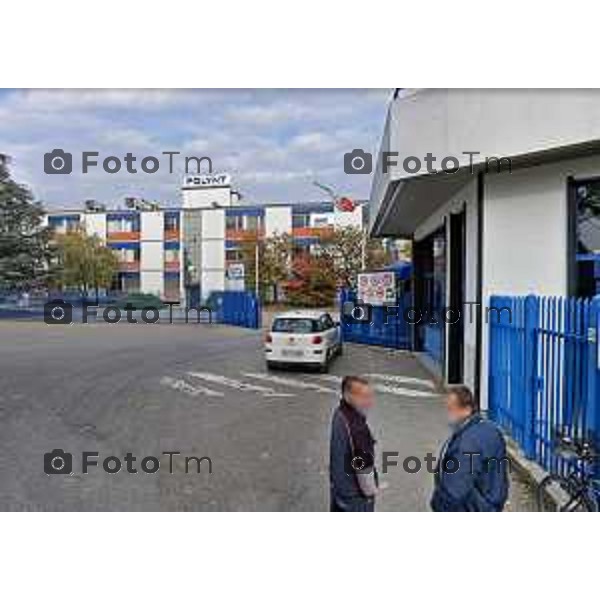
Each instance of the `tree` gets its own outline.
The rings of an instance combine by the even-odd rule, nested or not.
[[[30,190],[24,186],[15,182],[10,176],[7,157],[0,154],[0,287],[22,290],[43,286],[48,275],[48,266],[51,256],[48,228],[43,226],[44,212],[40,203],[35,201]]]
[[[90,289],[94,289],[97,295],[100,288],[109,288],[118,269],[118,259],[112,250],[104,245],[98,236],[88,236],[82,228],[70,231],[55,238],[56,254],[56,262],[54,282],[58,287],[77,288],[82,295],[87,295]]]
[[[241,246],[242,257],[245,267],[245,281],[247,289],[255,289],[256,273],[256,249],[258,243],[259,277],[259,291],[262,297],[271,297],[274,302],[278,302],[281,285],[290,278],[291,272],[292,238],[289,234],[277,234],[261,240],[257,237],[243,242]]]
[[[333,268],[331,258],[325,255],[313,255],[307,252],[293,259],[292,266],[292,277],[285,285],[287,301],[293,306],[320,307],[326,307],[332,305],[335,299],[336,291],[335,279],[331,275]]]
[[[357,274],[364,269],[375,269],[383,267],[390,262],[390,256],[382,241],[369,238],[367,233],[355,226],[335,228],[320,249],[320,254],[330,260],[332,267],[331,276],[338,287],[355,287],[357,279]]]

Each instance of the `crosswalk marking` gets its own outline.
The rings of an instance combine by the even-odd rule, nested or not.
[[[435,391],[436,385],[432,381],[425,379],[411,377],[400,375],[390,375],[384,374],[373,373],[365,375],[368,378],[394,383],[419,385]]]
[[[211,397],[223,397],[225,393],[218,391],[212,390],[203,386],[199,385],[194,386],[183,379],[170,377],[171,376],[165,376],[160,379],[160,384],[177,391],[180,391],[186,394],[194,397],[199,395],[203,395]]]
[[[290,387],[301,389],[313,390],[323,393],[338,395],[337,390],[325,387],[317,383],[304,381],[305,380],[297,379],[261,373],[244,372],[242,376],[269,382],[276,384],[286,385]]]
[[[339,396],[339,386],[343,377],[331,374],[313,375],[307,375],[301,378],[284,376],[261,372],[242,372],[241,377],[272,385],[265,385],[246,381],[211,372],[197,371],[189,371],[185,375],[206,383],[242,391],[256,393],[266,397],[288,398],[297,396],[292,391],[281,391],[274,386],[282,386],[298,390],[311,390],[320,394]],[[372,380],[373,389],[378,392],[402,397],[423,398],[434,398],[439,396],[433,383],[427,380],[399,375],[392,375],[372,373],[366,376]],[[224,392],[215,390],[198,383],[190,383],[184,379],[166,376],[159,381],[162,385],[191,396],[224,397]],[[335,387],[325,385],[326,383],[335,384]],[[425,389],[414,389],[415,385]]]
[[[439,395],[433,391],[427,392],[399,386],[394,386],[386,384],[374,383],[372,386],[374,390],[392,395],[413,397],[422,398],[431,398]],[[339,384],[341,383],[342,377],[333,375],[319,375],[318,378],[325,381],[335,382]]]
[[[187,374],[192,377],[198,378],[209,382],[218,384],[242,391],[250,391],[260,393],[264,396],[269,397],[294,397],[295,394],[280,392],[270,387],[262,386],[239,381],[239,380],[212,373],[204,372],[188,372]]]

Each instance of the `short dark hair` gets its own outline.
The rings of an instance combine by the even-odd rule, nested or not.
[[[448,394],[454,396],[457,400],[459,405],[463,408],[469,408],[473,411],[477,410],[477,404],[475,400],[474,396],[470,388],[464,385],[453,385],[448,388]]]
[[[341,389],[342,397],[345,397],[347,392],[351,390],[352,386],[355,384],[369,385],[369,381],[363,377],[352,375],[348,375],[343,377],[341,384]]]

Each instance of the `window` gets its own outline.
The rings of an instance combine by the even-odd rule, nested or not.
[[[164,254],[165,260],[165,262],[171,263],[172,262],[178,262],[179,260],[179,250],[177,249],[167,249]]]
[[[329,314],[325,314],[320,319],[323,331],[325,331],[334,327],[334,324],[332,319]]]
[[[322,325],[318,320],[305,318],[278,318],[273,322],[272,331],[278,333],[291,333],[302,334],[313,333],[322,331]]]
[[[230,215],[226,217],[226,230],[243,230],[243,215]]]
[[[305,228],[310,226],[310,214],[292,214],[292,226],[295,230],[295,228]]]
[[[586,182],[573,182],[575,205],[571,207],[574,213],[575,245],[575,272],[574,291],[577,296],[590,297],[600,293],[600,179]]]
[[[246,218],[246,229],[250,231],[256,231],[262,229],[262,216],[258,215],[247,215]]]
[[[179,230],[179,213],[165,213],[164,218],[164,232],[171,232]]]
[[[241,261],[243,258],[243,252],[238,249],[226,249],[225,256],[226,261]]]
[[[318,215],[320,216],[315,216],[313,217],[313,221],[314,227],[327,227],[329,224],[329,220],[327,216],[323,215]]]

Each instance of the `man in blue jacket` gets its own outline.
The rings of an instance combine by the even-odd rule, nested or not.
[[[473,395],[466,386],[455,386],[450,390],[447,400],[447,410],[452,433],[442,448],[435,476],[435,487],[431,502],[431,509],[437,512],[491,512],[502,511],[508,495],[508,478],[507,469],[510,465],[503,436],[494,424],[484,419],[477,411]]]

